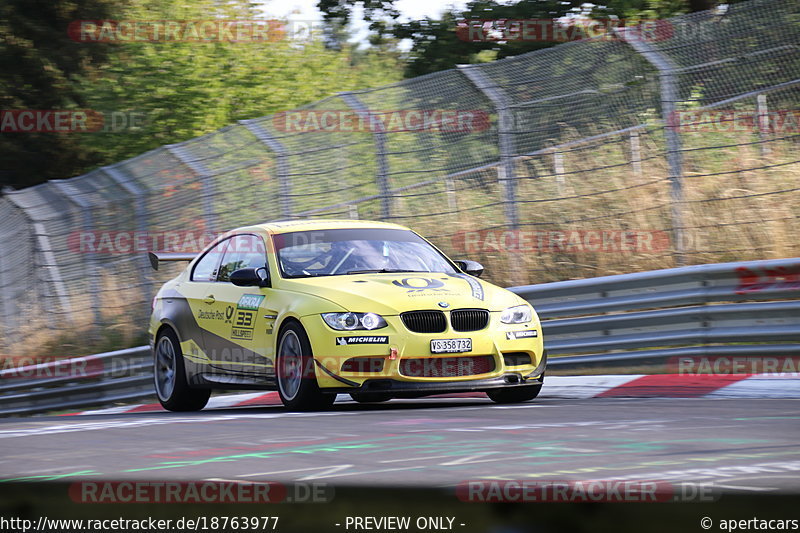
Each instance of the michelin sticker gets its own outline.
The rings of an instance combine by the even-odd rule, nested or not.
[[[351,336],[347,337],[336,337],[336,344],[346,346],[346,345],[365,344],[388,344],[388,336]]]
[[[523,330],[521,331],[512,331],[506,332],[506,336],[508,340],[518,339],[525,338],[533,338],[538,337],[538,330]]]

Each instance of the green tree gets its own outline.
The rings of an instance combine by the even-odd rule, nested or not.
[[[480,0],[468,3],[465,10],[444,12],[440,20],[428,19],[398,24],[393,27],[393,34],[400,39],[410,39],[412,43],[406,70],[406,76],[411,77],[451,68],[459,64],[472,64],[516,55],[552,46],[559,43],[546,41],[525,40],[500,42],[490,41],[469,42],[469,32],[458,31],[459,23],[470,20],[488,19],[492,20],[515,19],[554,19],[562,17],[571,11],[572,7],[569,3],[553,0],[542,0],[534,2],[524,0],[515,4],[499,4],[491,0],[487,1]]]
[[[270,42],[173,42],[155,41],[75,42],[67,34],[68,23],[78,20],[251,20],[261,17],[256,4],[247,0],[199,0],[189,3],[178,0],[128,0],[122,7],[109,0],[56,1],[34,0],[12,0],[2,5],[0,63],[7,74],[0,82],[2,109],[91,109],[103,114],[105,121],[104,130],[92,133],[1,133],[3,184],[21,188],[55,178],[66,178],[134,156],[164,144],[174,143],[203,135],[240,120],[262,116],[306,104],[341,91],[381,85],[402,79],[399,53],[375,49],[359,50],[348,44],[337,50],[326,48],[321,35],[304,41],[279,38]]]
[[[75,78],[89,76],[107,61],[108,45],[87,46],[71,40],[67,31],[70,22],[85,18],[112,18],[119,6],[121,0],[3,0],[0,4],[0,69],[4,73],[0,80],[0,111],[33,109],[38,110],[75,110],[87,107],[87,96],[75,87]],[[72,175],[99,161],[99,155],[77,136],[60,133],[26,133],[2,132],[0,139],[0,185],[22,187],[50,179]]]
[[[402,73],[397,53],[370,51],[357,52],[348,46],[340,50],[327,49],[320,36],[301,42],[284,39],[264,43],[198,42],[141,42],[117,45],[97,77],[83,79],[81,88],[94,108],[123,116],[139,118],[135,128],[91,136],[90,141],[102,155],[103,162],[112,162],[127,158],[164,144],[178,142],[205,134],[240,120],[263,116],[309,103],[340,91],[380,85],[401,79]],[[146,0],[132,1],[125,14],[127,19],[254,19],[257,14],[250,2],[240,0],[222,5],[214,0],[198,0],[189,5],[177,0],[157,2],[157,10]]]
[[[412,44],[405,73],[408,78],[454,67],[458,64],[478,63],[493,59],[498,59],[560,44],[556,41],[519,40],[469,42],[457,31],[460,21],[472,20],[557,19],[569,14],[578,14],[594,18],[617,17],[623,19],[661,19],[685,13],[711,9],[720,2],[716,0],[610,0],[603,4],[588,4],[581,0],[518,0],[514,2],[503,2],[496,0],[472,0],[462,9],[449,8],[437,18],[428,18],[418,21],[400,22],[400,14],[395,7],[393,0],[367,0],[364,4],[364,17],[373,33],[370,40],[374,42],[384,42],[387,35],[397,39],[410,39]],[[361,0],[320,0],[317,5],[330,25],[341,25],[351,20],[354,5],[363,3]]]

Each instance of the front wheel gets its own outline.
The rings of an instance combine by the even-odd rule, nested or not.
[[[485,392],[489,398],[496,403],[518,403],[528,401],[537,397],[541,390],[543,384],[536,384],[538,385],[518,386],[513,388],[503,389],[496,389]]]
[[[278,392],[282,402],[289,409],[306,411],[323,409],[331,406],[335,400],[336,395],[322,393],[316,380],[313,357],[310,342],[306,333],[300,324],[291,321],[281,331],[276,359]]]
[[[187,381],[185,367],[179,341],[175,333],[170,329],[165,329],[157,338],[154,351],[154,375],[155,387],[159,401],[164,408],[170,411],[194,411],[201,410],[208,402],[210,395],[210,389],[195,389],[190,387]]]

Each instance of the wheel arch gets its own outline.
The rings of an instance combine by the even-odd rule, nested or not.
[[[274,342],[275,353],[276,359],[281,337],[285,329],[291,324],[297,324],[304,332],[309,340],[309,344],[311,344],[309,334],[308,336],[308,331],[302,323],[301,318],[292,314],[288,314],[281,319],[277,329],[278,333],[275,337]],[[313,355],[313,344],[312,346],[312,357]]]
[[[162,321],[155,333],[155,340],[157,340],[162,333],[166,330],[171,330],[176,336],[181,343],[181,337],[174,325],[168,321]]]

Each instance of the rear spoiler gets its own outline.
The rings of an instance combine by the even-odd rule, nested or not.
[[[159,270],[159,263],[165,261],[190,261],[194,259],[197,254],[189,253],[162,253],[148,252],[148,257],[151,265],[154,270]]]

